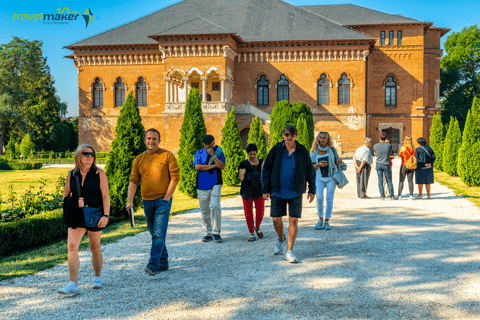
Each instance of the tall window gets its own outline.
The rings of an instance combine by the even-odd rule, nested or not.
[[[257,80],[257,104],[260,105],[268,105],[269,103],[269,84],[264,75],[263,74],[258,82]]]
[[[388,77],[388,80],[385,85],[385,99],[386,97],[385,105],[388,106],[396,106],[396,82],[395,82],[393,77],[389,76],[391,77]]]
[[[289,83],[285,75],[282,75],[277,83],[277,101],[287,100],[288,102],[289,98]]]
[[[125,85],[122,80],[123,79],[119,78],[116,83],[115,86],[115,107],[121,107],[125,101]]]
[[[402,45],[402,31],[397,31],[397,45]]]
[[[325,74],[322,74],[319,81],[318,82],[317,88],[318,94],[318,103],[319,105],[324,104],[329,104],[329,82]]]
[[[147,106],[147,86],[143,78],[140,78],[136,86],[137,104],[139,106]]]
[[[394,31],[389,31],[389,45],[393,45],[394,43]]]
[[[350,82],[346,74],[343,74],[340,79],[338,85],[338,103],[341,104],[349,104],[350,102]]]
[[[103,94],[104,88],[102,83],[101,83],[99,78],[96,78],[93,88],[94,100],[94,107],[102,107],[103,105]]]
[[[385,45],[385,31],[381,31],[381,45]]]

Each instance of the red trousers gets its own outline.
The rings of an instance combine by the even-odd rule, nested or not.
[[[265,201],[263,197],[260,197],[256,199],[250,198],[246,200],[242,198],[247,226],[249,230],[250,234],[254,232],[253,209],[253,203],[255,204],[256,218],[256,222],[255,224],[257,229],[259,229],[264,216],[264,203]]]

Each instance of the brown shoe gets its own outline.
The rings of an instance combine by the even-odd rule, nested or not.
[[[262,231],[259,229],[259,228],[255,230],[258,237],[259,238],[263,238],[263,236],[264,236]]]

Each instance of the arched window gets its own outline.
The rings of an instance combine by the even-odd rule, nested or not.
[[[393,77],[391,76],[387,78],[389,79],[388,80],[385,85],[385,105],[388,106],[396,106],[396,82],[395,82]]]
[[[104,88],[102,83],[101,83],[99,78],[96,78],[96,79],[93,86],[94,102],[94,107],[103,107],[103,94]]]
[[[140,78],[136,86],[136,93],[137,105],[140,106],[147,106],[147,86],[143,78]]]
[[[324,104],[329,104],[329,87],[330,83],[325,74],[322,74],[317,84],[318,102],[319,105]]]
[[[116,83],[115,86],[115,107],[120,107],[124,104],[125,100],[125,85],[122,80],[123,79],[119,78]]]
[[[269,84],[264,75],[263,74],[258,82],[257,80],[257,91],[258,99],[257,97],[258,105],[269,105]]]
[[[346,74],[343,74],[340,79],[338,85],[338,104],[349,104],[350,102],[350,82]]]
[[[277,101],[287,100],[288,102],[289,98],[289,83],[285,75],[281,75],[280,79],[277,83]]]

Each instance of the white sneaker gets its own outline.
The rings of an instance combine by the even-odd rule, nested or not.
[[[424,200],[422,199],[424,199],[423,196],[417,196],[416,199]]]
[[[285,252],[284,247],[287,243],[287,239],[285,235],[284,236],[284,241],[277,240],[276,246],[275,246],[274,250],[274,254],[277,255]]]
[[[398,200],[402,200],[402,196],[398,196]]]
[[[431,199],[431,196],[427,196],[426,199]]]
[[[409,200],[414,200],[414,197],[411,195],[409,198]]]
[[[68,285],[64,288],[62,289],[58,289],[58,293],[63,294],[69,294],[78,293],[79,291],[78,285],[71,281],[70,281]]]
[[[286,260],[290,263],[298,263],[298,261],[294,254],[293,254],[292,250],[288,250],[285,254],[285,260]]]
[[[102,283],[101,279],[99,279],[95,278],[93,284],[93,289],[98,289],[102,287]]]

